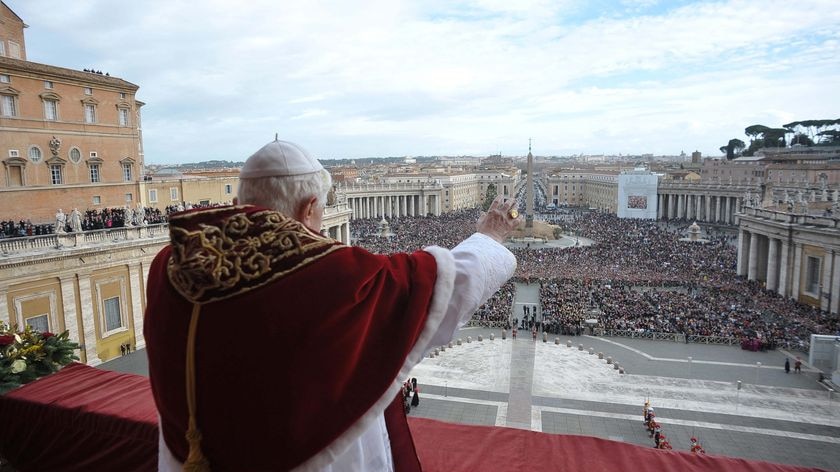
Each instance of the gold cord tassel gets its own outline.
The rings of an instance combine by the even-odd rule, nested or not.
[[[210,472],[210,463],[203,454],[200,445],[202,437],[197,425],[196,418],[195,363],[195,340],[200,309],[200,305],[195,303],[192,311],[188,334],[186,357],[186,378],[187,400],[189,417],[188,428],[185,435],[189,446],[189,451],[188,456],[183,466],[183,471],[188,472]]]

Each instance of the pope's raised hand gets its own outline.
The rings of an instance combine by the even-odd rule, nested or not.
[[[511,232],[521,225],[523,220],[516,207],[516,200],[512,198],[505,198],[502,196],[497,196],[491,204],[487,212],[483,212],[478,220],[476,227],[477,232],[484,234],[501,243],[509,236]]]

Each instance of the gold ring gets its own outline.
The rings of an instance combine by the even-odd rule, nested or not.
[[[511,208],[508,212],[508,216],[509,215],[511,219],[515,219],[519,216],[519,212],[515,208]]]

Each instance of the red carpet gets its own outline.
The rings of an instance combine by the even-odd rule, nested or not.
[[[19,471],[155,471],[157,457],[157,414],[147,378],[97,369],[80,364],[71,364],[57,373],[29,384],[0,397],[0,455]],[[556,435],[504,428],[463,425],[410,417],[409,423],[424,472],[452,472],[569,471],[592,472],[606,471],[753,472],[787,472],[815,470],[763,462],[712,456],[695,456],[686,452],[664,451],[585,436]]]

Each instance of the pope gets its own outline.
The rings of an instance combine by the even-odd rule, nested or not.
[[[319,233],[332,178],[319,162],[299,145],[275,139],[248,158],[240,173],[238,205],[181,212],[170,217],[170,244],[160,251],[150,267],[144,328],[152,389],[160,417],[159,470],[316,470],[320,471],[381,470],[420,470],[400,396],[401,382],[432,347],[448,343],[458,328],[513,275],[517,259],[501,244],[521,222],[513,199],[497,198],[476,223],[476,232],[452,249],[431,246],[410,254],[375,255],[360,247],[347,246]]]

